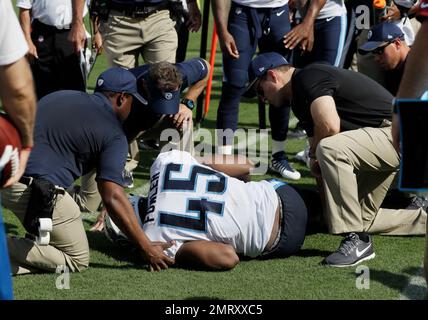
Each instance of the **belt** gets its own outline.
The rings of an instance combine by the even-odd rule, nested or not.
[[[46,24],[37,19],[34,19],[32,23],[32,26],[33,30],[37,30],[40,32],[58,33],[60,32],[69,31],[69,30],[71,26],[70,24],[62,26],[59,26],[59,27]]]
[[[110,8],[121,13],[126,16],[136,19],[144,19],[155,13],[159,11],[168,9],[168,4],[167,2],[163,2],[157,5],[147,6],[140,6],[142,5],[137,6],[135,5],[131,6],[129,5],[111,4]]]
[[[26,176],[22,176],[19,181],[19,183],[26,184],[24,185],[30,186],[33,180],[33,177]]]

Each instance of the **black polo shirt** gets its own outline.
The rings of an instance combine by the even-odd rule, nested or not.
[[[313,136],[313,122],[311,114],[310,107],[313,101],[322,96],[330,96],[334,99],[340,120],[341,131],[351,130],[366,127],[379,127],[382,123],[384,119],[391,120],[392,116],[391,111],[391,105],[393,97],[386,89],[376,82],[368,77],[360,73],[345,69],[338,68],[330,65],[313,63],[302,69],[296,69],[292,77],[292,90],[293,94],[292,103],[292,111],[299,120],[306,131],[309,137]]]
[[[29,158],[25,173],[25,176],[42,177],[55,184],[64,188],[70,187],[76,179],[96,168],[96,177],[97,181],[101,179],[111,181],[123,186],[123,170],[126,160],[128,144],[120,122],[114,112],[111,104],[105,96],[100,93],[92,94],[76,91],[67,90],[55,92],[44,97],[38,102],[34,134],[34,147]]]
[[[400,63],[399,64],[396,68],[392,70],[386,71],[385,84],[386,89],[394,96],[396,96],[399,88],[404,71],[405,64],[407,60],[407,57],[406,60]]]

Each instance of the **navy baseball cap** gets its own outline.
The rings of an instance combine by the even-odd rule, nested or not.
[[[384,22],[375,25],[368,33],[368,41],[361,46],[358,50],[360,54],[364,55],[376,49],[394,41],[396,38],[404,39],[404,33],[396,24],[388,22]]]
[[[102,91],[109,91],[121,93],[121,92],[130,94],[142,103],[142,104],[147,105],[147,101],[138,93],[137,88],[137,81],[135,76],[129,71],[123,68],[119,67],[112,67],[100,74],[96,82],[95,92]]]
[[[148,89],[150,92],[150,107],[155,113],[162,114],[175,114],[179,111],[180,99],[180,87],[176,90],[166,91],[162,91],[158,88],[156,86],[152,81],[148,80],[147,83]]]
[[[256,89],[256,85],[259,78],[265,75],[268,70],[276,68],[283,65],[288,65],[289,63],[281,54],[274,52],[270,52],[266,53],[263,53],[254,58],[251,63],[249,69],[249,82],[243,95],[245,97],[249,98],[257,96]]]

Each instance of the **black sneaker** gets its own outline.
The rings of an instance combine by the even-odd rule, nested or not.
[[[337,251],[331,254],[323,260],[323,264],[335,267],[347,267],[356,265],[363,261],[369,260],[374,258],[375,254],[373,248],[373,244],[370,236],[368,236],[368,242],[362,241],[356,233],[351,233],[342,240],[340,245]]]
[[[428,199],[425,198],[420,196],[414,196],[411,201],[409,205],[405,208],[408,210],[416,210],[420,208],[421,208],[425,211],[427,211],[428,207]]]
[[[138,144],[140,150],[149,150],[151,151],[155,150],[159,150],[159,144],[157,140],[145,140],[141,139]]]

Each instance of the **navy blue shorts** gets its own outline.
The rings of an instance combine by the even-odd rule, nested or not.
[[[261,258],[266,259],[287,257],[298,252],[304,243],[308,215],[306,206],[302,198],[296,190],[287,184],[282,184],[275,189],[281,201],[282,208],[281,217],[281,229],[279,242],[268,252],[262,254]]]

